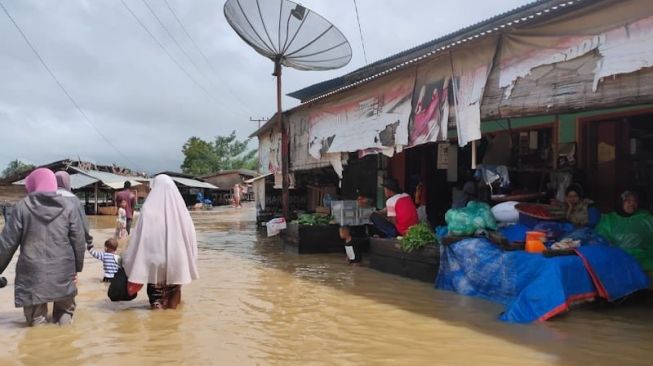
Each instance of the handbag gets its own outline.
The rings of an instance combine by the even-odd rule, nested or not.
[[[129,296],[127,288],[128,286],[128,278],[125,271],[123,267],[120,267],[114,276],[110,283],[107,294],[111,301],[131,301],[137,297],[137,293]]]

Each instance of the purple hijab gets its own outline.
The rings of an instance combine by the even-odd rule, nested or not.
[[[64,189],[68,191],[71,191],[71,180],[70,176],[67,172],[63,171],[59,171],[55,173],[55,175],[57,183],[57,187],[60,188]]]

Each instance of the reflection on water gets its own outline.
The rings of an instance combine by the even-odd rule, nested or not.
[[[145,293],[130,303],[111,303],[106,297],[106,285],[99,282],[102,275],[101,263],[88,255],[80,281],[75,324],[67,329],[54,326],[32,329],[25,327],[21,309],[13,308],[13,288],[0,289],[0,332],[3,336],[0,351],[0,365],[107,364],[130,363],[134,365],[162,363],[208,364],[473,364],[523,365],[528,364],[649,364],[653,351],[653,308],[637,305],[581,310],[542,325],[514,325],[501,323],[495,320],[502,308],[498,305],[433,289],[431,285],[377,272],[368,268],[355,268],[345,265],[344,255],[295,255],[284,252],[278,238],[266,238],[256,232],[252,208],[237,210],[225,207],[208,212],[193,212],[200,248],[200,280],[182,289],[182,306],[176,311],[150,312]],[[97,247],[111,234],[115,222],[113,217],[91,217]],[[13,284],[13,262],[6,274]]]

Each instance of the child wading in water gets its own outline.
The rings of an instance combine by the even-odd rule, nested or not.
[[[92,244],[87,245],[87,248],[92,256],[99,260],[103,261],[103,267],[104,275],[103,282],[110,282],[114,277],[120,266],[121,262],[121,257],[115,253],[119,244],[115,238],[110,238],[104,244],[105,248],[105,252],[98,251],[94,248]]]
[[[126,228],[127,224],[127,213],[126,211],[127,203],[123,198],[118,201],[119,210],[118,208],[118,215],[116,227],[115,237],[118,239],[122,239],[127,236],[127,232]]]
[[[362,257],[360,245],[360,239],[353,238],[350,232],[349,227],[345,226],[339,227],[340,238],[344,241],[344,245],[347,258],[350,264],[354,266],[360,266],[362,261]]]

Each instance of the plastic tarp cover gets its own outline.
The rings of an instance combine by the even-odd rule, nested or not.
[[[599,245],[579,249],[581,253],[587,252],[590,259],[584,261],[578,256],[562,256],[547,258],[541,255],[528,253],[521,251],[503,251],[486,239],[470,238],[448,245],[441,246],[441,258],[439,274],[436,281],[436,288],[453,291],[465,295],[474,296],[505,305],[506,309],[499,317],[501,321],[524,323],[546,320],[567,310],[571,304],[601,295],[595,284],[595,280],[602,286],[608,286],[615,296],[631,293],[644,288],[647,284],[644,273],[631,256],[617,248]],[[622,276],[624,270],[632,275]],[[607,300],[614,300],[614,296],[610,296]],[[592,268],[592,275],[586,268]]]

